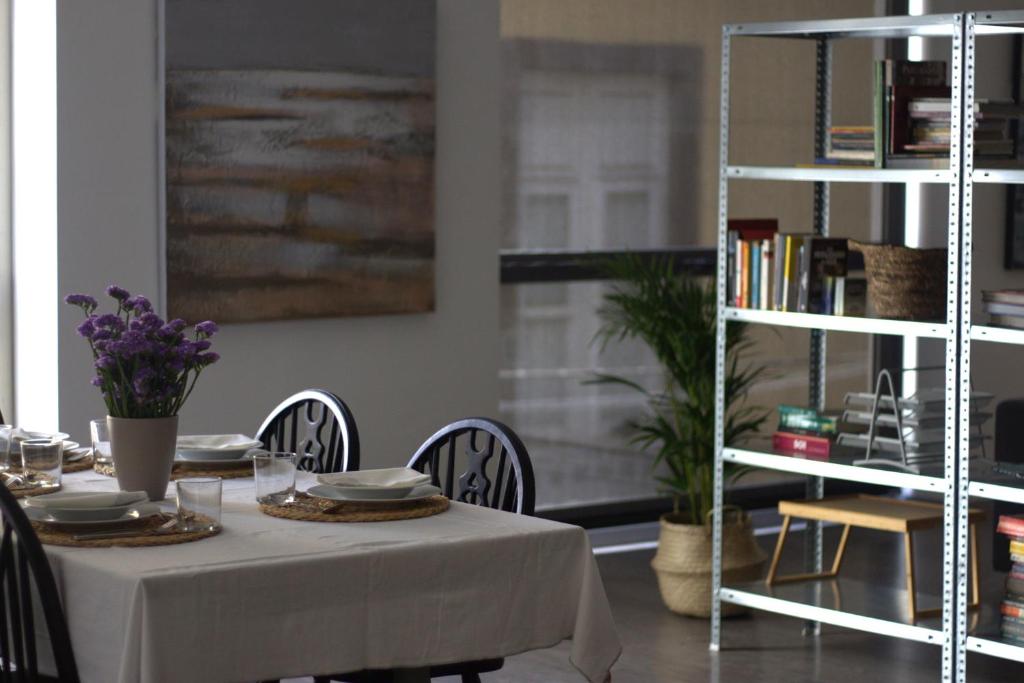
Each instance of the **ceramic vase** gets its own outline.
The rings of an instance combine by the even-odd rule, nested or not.
[[[112,458],[118,483],[121,490],[128,491],[145,490],[151,501],[159,501],[164,499],[175,455],[178,420],[177,416],[157,418],[123,418],[107,416]]]

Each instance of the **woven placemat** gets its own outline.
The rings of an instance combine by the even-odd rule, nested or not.
[[[238,465],[207,465],[199,462],[181,463],[175,463],[172,468],[171,480],[188,477],[201,476],[214,476],[226,479],[253,477],[253,467],[251,461],[241,461]],[[115,468],[112,463],[96,463],[93,469],[100,474],[112,477],[116,476]]]
[[[59,484],[55,486],[39,487],[13,488],[9,488],[10,492],[17,498],[20,498],[54,493],[61,490],[62,486]]]
[[[294,502],[281,505],[267,504],[260,503],[260,510],[267,515],[292,520],[322,522],[375,522],[413,519],[437,515],[448,509],[449,501],[445,496],[439,495],[423,499],[390,503],[342,502],[338,503],[310,496],[304,493],[297,493]]]
[[[76,535],[102,531],[100,527],[86,527],[62,528],[56,525],[32,522],[33,527],[42,543],[51,545],[90,548],[115,547],[149,547],[187,543],[204,539],[220,533],[219,525],[211,530],[158,532],[159,527],[176,516],[172,514],[162,513],[144,519],[126,527],[119,527],[116,531],[138,531],[137,535],[107,538],[75,540]]]
[[[87,470],[93,468],[94,464],[94,459],[92,455],[70,462],[64,462],[62,469],[63,473],[68,474]]]

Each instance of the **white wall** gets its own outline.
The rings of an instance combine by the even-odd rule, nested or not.
[[[214,342],[223,359],[206,371],[182,415],[182,432],[253,432],[267,412],[287,394],[313,385],[335,391],[349,403],[359,424],[364,466],[403,464],[421,441],[444,423],[470,414],[496,414],[498,392],[499,104],[498,0],[439,0],[437,87],[436,313],[421,315],[279,322],[225,326]],[[100,293],[110,281],[155,297],[158,287],[158,193],[156,0],[60,0],[58,12],[59,206],[59,290]],[[90,361],[85,343],[74,334],[78,310],[63,306],[60,315],[60,428],[85,439],[88,420],[104,413],[98,391],[89,385]]]

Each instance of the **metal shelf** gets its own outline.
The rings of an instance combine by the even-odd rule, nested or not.
[[[904,38],[914,36],[949,37],[953,35],[956,18],[953,14],[858,18],[850,18],[814,21],[769,22],[724,25],[723,32],[735,36],[800,38],[807,39],[832,38]]]
[[[778,471],[878,485],[941,493],[944,489],[944,481],[940,471],[933,476],[856,466],[852,464],[855,457],[844,455],[832,456],[829,461],[812,460],[799,456],[785,455],[768,452],[735,448],[724,448],[723,453],[723,461]]]
[[[949,169],[879,169],[871,167],[841,166],[813,166],[799,167],[732,165],[726,168],[726,178],[731,179],[793,181],[824,182],[895,183],[939,183],[948,184],[953,177]]]
[[[924,625],[938,622],[932,619],[915,623],[908,618],[907,595],[903,590],[841,578],[828,580],[791,583],[768,586],[762,581],[723,586],[719,595],[726,602],[812,621],[937,645],[942,644],[942,632],[939,628]],[[920,608],[927,609],[940,606],[937,597],[918,594]]]
[[[1009,344],[1024,345],[1024,330],[1000,327],[980,325],[972,325],[970,329],[970,337],[972,341],[985,341]]]
[[[968,636],[966,644],[968,650],[1013,661],[1024,662],[1024,646],[1002,638],[998,636],[987,637],[983,636]]]
[[[729,320],[788,327],[872,334],[881,334],[945,339],[947,335],[947,325],[939,322],[920,322],[873,318],[865,318],[788,312],[754,309],[743,309],[727,307],[725,311],[725,318]]]
[[[970,496],[1013,503],[1024,504],[1024,480],[994,472],[990,461],[975,461],[970,469],[968,492]]]
[[[980,35],[1004,35],[1024,32],[1024,11],[1018,10],[1006,10],[1002,11],[996,11],[980,12],[976,14],[976,32]]]
[[[996,168],[977,168],[973,171],[972,178],[973,183],[992,183],[1015,184],[1024,184],[1024,169],[1008,168],[1004,169]]]

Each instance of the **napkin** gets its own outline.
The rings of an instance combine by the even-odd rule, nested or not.
[[[325,485],[341,487],[391,488],[400,488],[416,486],[430,482],[430,475],[407,468],[386,468],[380,469],[321,474],[317,476],[317,481]]]
[[[222,435],[185,435],[177,437],[176,446],[178,450],[236,450],[261,446],[260,442],[248,436],[240,434],[226,434]]]
[[[65,441],[69,435],[62,432],[47,432],[27,430],[17,427],[12,430],[12,440],[16,442],[29,439],[42,438],[58,438]]]
[[[26,498],[26,506],[48,509],[80,509],[125,506],[140,502],[148,501],[148,494],[144,491],[130,491],[128,492],[62,492]]]

